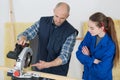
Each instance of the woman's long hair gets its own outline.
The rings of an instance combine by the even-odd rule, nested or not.
[[[111,17],[107,17],[102,13],[98,12],[96,13],[92,15],[91,15],[89,19],[95,22],[97,22],[97,26],[100,27],[104,26],[105,31],[110,35],[115,44],[116,48],[116,50],[114,60],[114,65],[116,66],[119,61],[119,51],[120,53],[119,48],[117,37],[115,28],[114,23]]]

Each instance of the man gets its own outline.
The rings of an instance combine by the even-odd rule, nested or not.
[[[54,16],[46,17],[41,17],[41,19],[34,24],[29,28],[27,29],[22,33],[18,36],[18,44],[24,45],[26,42],[26,41],[34,39],[36,36],[37,34],[39,38],[38,51],[36,60],[36,64],[31,65],[36,67],[36,71],[38,71],[50,73],[60,75],[66,76],[68,71],[70,58],[71,56],[72,51],[76,40],[76,35],[77,37],[78,31],[69,23],[68,23],[66,19],[67,19],[69,15],[70,9],[69,5],[63,2],[59,2],[54,9]]]

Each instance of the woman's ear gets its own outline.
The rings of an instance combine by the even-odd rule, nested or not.
[[[106,31],[104,26],[103,26],[101,28],[105,33]]]

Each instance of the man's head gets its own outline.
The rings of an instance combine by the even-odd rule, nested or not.
[[[63,2],[59,2],[61,3],[58,3],[54,9],[54,16],[53,21],[54,19],[54,24],[57,26],[59,26],[68,18],[70,10],[70,8],[68,4]]]

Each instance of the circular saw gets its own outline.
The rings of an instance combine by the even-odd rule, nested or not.
[[[13,78],[22,79],[29,79],[33,80],[33,78],[37,78],[40,76],[36,74],[31,73],[33,74],[29,73],[27,73],[23,72],[23,69],[29,67],[31,63],[32,59],[33,52],[31,48],[27,46],[29,45],[27,44],[25,44],[25,46],[20,45],[16,44],[16,46],[14,50],[15,51],[10,51],[7,55],[7,57],[12,59],[16,59],[16,63],[13,69],[8,71],[7,74],[8,76],[12,76]]]

